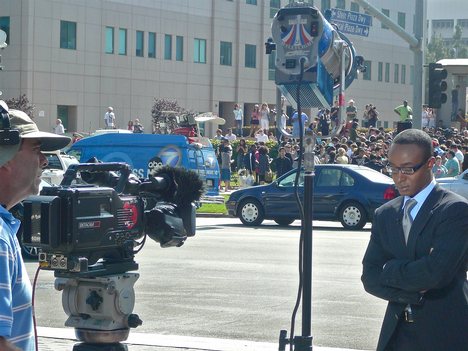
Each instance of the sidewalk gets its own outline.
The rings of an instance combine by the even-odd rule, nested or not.
[[[128,347],[128,351],[175,351],[179,350],[190,351],[274,351],[278,350],[278,343],[255,342],[242,340],[235,340],[195,337],[152,334],[131,332],[129,338],[125,343]],[[76,342],[73,328],[56,328],[38,327],[39,351],[71,351]],[[314,346],[314,350],[319,351],[352,351],[349,349],[340,349]],[[286,349],[289,350],[289,345]]]

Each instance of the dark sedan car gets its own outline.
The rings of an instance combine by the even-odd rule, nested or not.
[[[398,195],[392,179],[383,174],[364,166],[332,164],[316,165],[314,180],[314,188],[313,219],[340,221],[344,228],[355,230],[362,229],[366,223],[372,221],[375,209]],[[268,185],[256,186],[238,190],[232,193],[226,204],[229,215],[239,218],[244,225],[255,226],[260,225],[264,219],[271,219],[281,225],[287,225],[300,218],[300,213],[296,200],[294,184],[297,170],[295,169]],[[302,202],[304,193],[304,175],[301,171],[298,190]]]

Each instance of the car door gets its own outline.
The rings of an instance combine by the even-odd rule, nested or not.
[[[263,195],[267,217],[277,217],[300,218],[299,209],[296,201],[295,190],[294,186],[295,182],[296,172],[292,172],[292,173],[274,183],[270,187],[271,191],[265,192]],[[302,171],[299,180],[298,191],[301,201],[303,201],[304,179]]]
[[[338,205],[342,202],[343,198],[348,197],[353,185],[355,181],[353,177],[347,172],[337,167],[322,167],[320,171],[316,176],[314,191],[314,211],[317,217],[327,218],[332,217]]]

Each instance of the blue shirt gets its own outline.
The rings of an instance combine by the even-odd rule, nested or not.
[[[300,132],[299,128],[300,128],[298,115],[297,110],[293,115],[291,119],[292,121],[293,129],[292,134],[293,138],[299,138],[300,136]],[[303,127],[303,134],[305,131],[305,125],[308,119],[308,118],[306,114],[302,112],[301,114]]]
[[[21,254],[21,250],[17,239],[16,234],[20,226],[20,221],[14,218],[12,214],[0,205],[0,335],[20,349],[24,351],[35,351],[32,310],[32,290],[31,285]]]

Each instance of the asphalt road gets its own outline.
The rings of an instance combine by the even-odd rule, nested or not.
[[[291,315],[296,298],[298,282],[298,244],[300,225],[298,220],[286,229],[266,220],[262,226],[255,228],[244,227],[238,219],[220,218],[198,218],[197,223],[197,236],[189,238],[182,248],[161,249],[158,244],[150,240],[136,258],[140,265],[140,277],[135,286],[136,294],[135,311],[144,322],[135,332],[242,340],[275,343],[282,328],[290,331]],[[386,302],[369,295],[363,290],[360,280],[362,258],[371,232],[368,227],[358,232],[344,231],[339,223],[325,222],[314,222],[313,249],[312,335],[316,346],[358,349],[375,349]],[[66,317],[61,305],[61,292],[54,290],[54,278],[52,272],[40,271],[36,290],[36,317],[39,327],[63,327]],[[32,280],[37,266],[36,262],[27,262],[27,268]],[[299,311],[296,326],[296,335],[301,333],[301,308]]]

